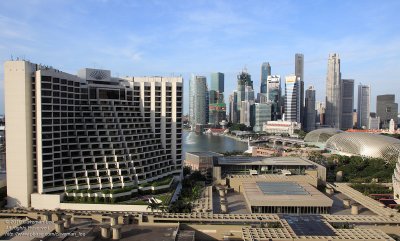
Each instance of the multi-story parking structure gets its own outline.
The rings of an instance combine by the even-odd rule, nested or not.
[[[134,186],[169,175],[181,173],[181,151],[182,77],[147,77],[113,78],[109,70],[89,69],[81,69],[76,76],[51,68],[24,61],[7,61],[5,65],[5,108],[7,132],[7,173],[8,205],[29,207],[32,193],[43,194],[59,193],[69,189],[83,189],[100,190]]]

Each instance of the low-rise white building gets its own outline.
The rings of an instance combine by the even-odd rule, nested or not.
[[[295,131],[296,130],[300,130],[301,128],[301,124],[297,122],[283,121],[280,120],[276,121],[267,121],[267,122],[263,124],[263,131],[264,131],[271,134],[284,134],[293,135]]]

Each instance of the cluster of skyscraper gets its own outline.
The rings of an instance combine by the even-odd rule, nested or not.
[[[260,91],[255,100],[254,96],[253,83],[250,74],[243,70],[238,76],[238,82],[237,89],[230,95],[229,102],[229,121],[233,123],[240,123],[253,128],[257,132],[263,130],[263,124],[269,121],[282,119],[286,121],[301,123],[305,123],[307,111],[304,104],[304,54],[295,54],[295,74],[289,75],[285,77],[285,95],[282,97],[281,84],[281,76],[272,74],[271,69],[271,65],[267,62],[262,64],[261,69],[261,80]],[[308,99],[314,99],[314,105],[306,104],[311,110],[308,118],[312,119],[315,126],[315,91],[311,87],[308,91]]]
[[[251,75],[245,69],[237,75],[237,88],[229,97],[229,116],[227,120],[232,123],[240,123],[252,128],[256,132],[263,131],[263,125],[269,121],[283,120],[300,124],[305,131],[312,131],[318,126],[323,126],[341,129],[350,129],[354,127],[368,129],[389,128],[389,123],[392,118],[397,126],[398,107],[394,100],[394,95],[382,95],[377,97],[377,113],[370,113],[370,86],[359,84],[358,89],[358,96],[357,111],[354,110],[354,79],[342,79],[340,67],[340,60],[339,55],[334,53],[329,55],[328,61],[326,83],[326,98],[324,103],[316,103],[316,91],[312,85],[304,91],[304,54],[295,54],[295,65],[294,74],[285,76],[283,95],[281,88],[281,75],[272,75],[270,63],[266,62],[261,65],[261,81],[259,93],[255,96]],[[226,107],[223,96],[224,88],[224,74],[214,72],[211,76],[211,87],[208,91],[206,77],[200,76],[192,76],[190,83],[190,121],[192,126],[209,124],[213,126],[218,126],[220,122],[226,118]]]
[[[395,102],[395,95],[381,95],[377,96],[377,100],[376,113],[370,113],[370,103],[371,93],[370,86],[361,84],[358,85],[358,98],[357,109],[353,111],[354,101],[354,79],[342,79],[340,69],[340,57],[336,54],[330,54],[328,61],[328,66],[326,88],[326,93],[325,112],[322,107],[320,113],[322,116],[320,123],[324,125],[341,129],[349,129],[355,127],[362,129],[389,129],[389,122],[393,119],[394,125],[397,125],[398,106]]]

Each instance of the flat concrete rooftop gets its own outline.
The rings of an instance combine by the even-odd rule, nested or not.
[[[333,201],[308,183],[284,182],[242,182],[245,197],[247,201],[250,206],[270,206],[315,207],[330,207],[333,205]],[[266,187],[270,186],[270,192],[264,192],[260,186],[260,185]],[[301,190],[301,193],[297,192],[290,192],[290,190]],[[279,190],[276,187],[281,186]]]

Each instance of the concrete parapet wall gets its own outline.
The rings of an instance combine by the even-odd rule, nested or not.
[[[147,208],[147,205],[131,205],[109,204],[91,204],[69,203],[61,203],[61,199],[60,195],[50,194],[36,194],[38,193],[30,195],[32,201],[31,206],[36,209],[44,209],[53,210],[57,208],[67,210],[79,210],[84,211],[88,210],[99,211],[131,211],[146,212],[150,212],[151,210]]]

